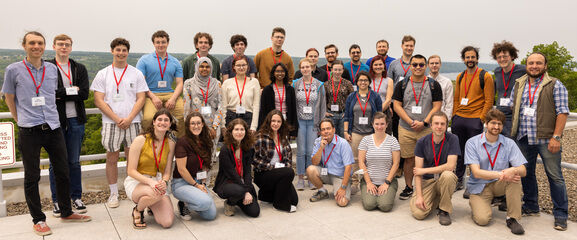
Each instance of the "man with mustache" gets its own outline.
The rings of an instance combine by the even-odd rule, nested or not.
[[[328,44],[330,45],[325,46],[324,51],[327,64],[319,67],[327,72],[328,79],[331,79],[331,76],[330,76],[332,68],[333,62],[338,59],[338,50],[337,46],[333,44]],[[341,77],[350,81],[349,77],[350,75],[349,71],[345,68],[344,67],[344,71]]]
[[[376,42],[376,50],[378,55],[382,56],[385,60],[386,69],[388,69],[391,62],[392,62],[396,59],[387,55],[388,53],[389,48],[389,44],[387,40],[382,39]],[[374,57],[372,57],[368,59],[365,64],[368,66],[370,66],[372,62],[373,58]]]

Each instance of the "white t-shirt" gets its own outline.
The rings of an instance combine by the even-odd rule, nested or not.
[[[136,68],[130,65],[129,64],[121,81],[121,78],[124,68],[113,68],[111,65],[98,72],[90,88],[92,91],[104,93],[104,100],[118,117],[125,118],[130,114],[136,102],[136,94],[149,91],[148,87],[143,74]],[[103,114],[102,119],[103,123],[115,123],[114,121],[104,114]],[[139,123],[141,120],[141,112],[133,119],[132,123]],[[117,87],[113,71],[115,71],[116,76],[116,80],[120,81],[118,88],[118,96],[117,93]]]

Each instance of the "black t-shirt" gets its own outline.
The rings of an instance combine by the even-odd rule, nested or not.
[[[439,151],[441,151],[441,154],[439,161],[439,165],[446,164],[448,155],[461,155],[458,137],[452,133],[446,132],[445,137],[445,142],[441,141],[439,144],[435,144],[435,152],[439,157]],[[420,157],[424,159],[423,168],[435,167],[432,144],[432,133],[421,138],[417,141],[415,151],[415,156]],[[422,179],[430,179],[434,177],[433,174],[425,174]],[[443,145],[443,149],[441,150],[441,145]]]

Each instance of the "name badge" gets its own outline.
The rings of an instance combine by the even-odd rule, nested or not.
[[[535,115],[535,109],[529,107],[525,107],[523,113],[525,116],[534,117]]]
[[[239,114],[244,114],[246,113],[246,109],[242,106],[240,106],[240,105],[236,107],[236,113]]]
[[[41,96],[43,97],[32,97],[31,102],[33,107],[34,106],[44,106],[45,104],[45,97]]]
[[[122,102],[124,100],[124,96],[122,94],[116,93],[118,94],[114,94],[112,98],[113,101],[116,102]]]
[[[310,106],[303,106],[303,113],[308,114],[312,114],[312,107]]]
[[[338,112],[339,110],[339,105],[334,104],[330,106],[330,110],[333,112]]]
[[[421,114],[422,112],[422,107],[420,106],[412,106],[412,113],[415,114]]]
[[[284,119],[286,120],[287,118],[286,114],[284,113],[282,114]]]
[[[167,86],[167,81],[158,81],[158,83],[157,87],[160,88],[166,88]]]
[[[66,90],[66,95],[78,95],[78,91],[76,87],[67,87]]]
[[[275,164],[275,168],[284,168],[285,166],[285,164],[283,163],[278,162],[276,163]]]
[[[357,86],[355,84],[353,87],[354,91],[357,91]]]
[[[509,98],[501,98],[500,101],[500,106],[509,106],[511,99]]]
[[[321,168],[321,175],[325,176],[328,175],[328,168]]]
[[[464,106],[468,105],[468,103],[469,99],[467,98],[462,98],[460,104]]]
[[[403,81],[404,79],[404,77],[400,77],[398,81],[399,82]]]
[[[202,180],[207,178],[207,172],[205,171],[199,171],[201,172],[197,172],[196,176],[196,180]]]
[[[437,180],[439,179],[440,175],[441,174],[436,173],[438,174],[434,174],[434,179]]]
[[[359,117],[359,124],[363,125],[367,125],[368,123],[368,117]]]
[[[201,114],[204,115],[210,115],[212,112],[212,108],[209,106],[203,106],[205,107],[201,107]]]

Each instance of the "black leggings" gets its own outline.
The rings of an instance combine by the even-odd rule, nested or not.
[[[277,209],[286,211],[290,211],[291,204],[295,206],[298,204],[298,195],[292,183],[294,176],[294,171],[290,168],[278,168],[267,171],[255,173],[255,182],[259,188],[259,200],[268,202],[272,202],[273,206]]]
[[[247,216],[254,217],[258,217],[260,213],[260,209],[256,195],[252,195],[253,199],[252,203],[248,205],[244,205],[243,202],[246,192],[245,188],[241,185],[233,183],[226,183],[222,188],[222,192],[223,198],[227,199],[226,204],[233,205],[237,205]]]

